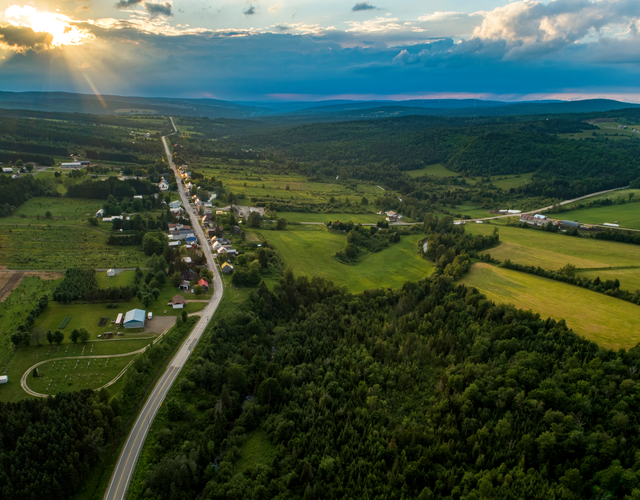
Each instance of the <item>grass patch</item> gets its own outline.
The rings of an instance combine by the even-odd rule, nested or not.
[[[50,348],[45,339],[41,348],[34,345],[18,347],[8,365],[6,373],[9,377],[9,383],[0,386],[0,400],[6,402],[13,402],[30,397],[20,386],[20,380],[25,371],[37,363],[44,360],[64,359],[75,355],[87,357],[101,355],[126,354],[141,349],[153,341],[145,334],[146,338],[115,340],[93,341],[75,346],[67,340],[59,348],[56,344]],[[67,368],[71,361],[67,358]]]
[[[496,186],[502,189],[507,190],[524,185],[530,182],[534,174],[534,172],[519,174],[514,175],[498,176],[492,176],[492,183]]]
[[[599,270],[581,271],[576,274],[581,277],[587,277],[592,280],[599,276],[602,281],[618,279],[621,284],[620,289],[632,292],[640,289],[640,268],[633,268],[629,269]]]
[[[249,434],[247,439],[240,449],[240,458],[235,465],[235,473],[249,471],[259,464],[269,466],[276,455],[277,449],[275,445],[270,442],[267,433],[261,429],[257,429]]]
[[[346,243],[346,236],[327,231],[324,227],[310,226],[301,229],[265,232],[261,234],[276,247],[287,266],[291,267],[296,275],[317,276],[333,281],[336,285],[345,286],[352,292],[361,292],[367,289],[382,288],[398,288],[408,281],[416,281],[433,272],[433,266],[418,255],[418,241],[425,237],[421,233],[402,237],[401,241],[380,252],[365,255],[357,265],[351,266],[340,263],[331,256],[343,249]]]
[[[133,284],[135,273],[134,271],[121,271],[114,276],[108,277],[106,271],[96,272],[96,276],[98,283],[98,287],[104,289],[112,287],[124,287]]]
[[[437,177],[457,177],[461,175],[456,172],[450,170],[438,162],[437,164],[428,165],[424,168],[420,169],[405,171],[405,173],[414,178],[420,177],[426,175]]]
[[[468,274],[462,279],[461,283],[478,288],[490,299],[496,302],[510,303],[521,309],[530,309],[538,313],[544,318],[550,316],[556,319],[565,319],[568,326],[578,334],[608,349],[630,348],[640,343],[640,318],[638,306],[618,299],[575,286],[524,273],[497,267],[482,263],[475,263]]]

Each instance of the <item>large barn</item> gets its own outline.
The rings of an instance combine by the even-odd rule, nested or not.
[[[145,326],[146,312],[145,310],[138,309],[134,309],[127,312],[125,316],[123,324],[125,328],[142,328]]]

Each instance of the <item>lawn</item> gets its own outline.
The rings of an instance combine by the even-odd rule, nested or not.
[[[96,274],[99,288],[120,287],[128,286],[133,284],[134,277],[135,273],[134,271],[122,271],[118,272],[115,276],[108,277],[106,271],[95,272]]]
[[[481,262],[473,265],[468,275],[462,279],[461,283],[478,288],[490,299],[496,302],[510,303],[521,309],[530,309],[538,313],[544,318],[565,319],[568,326],[578,334],[608,349],[630,348],[636,346],[640,341],[640,310],[637,305],[575,286],[528,274],[496,267]]]
[[[86,388],[95,389],[100,388],[118,375],[136,355],[130,355],[111,358],[65,359],[52,360],[38,367],[40,377],[34,377],[30,374],[26,381],[29,388],[41,394],[55,394],[61,391],[72,391]]]
[[[576,220],[584,224],[589,224],[618,223],[621,227],[633,229],[640,229],[640,203],[635,202],[616,205],[578,209],[554,214],[555,217],[561,219]]]
[[[292,212],[277,212],[277,218],[284,217],[287,221],[294,222],[316,222],[325,223],[328,221],[341,221],[345,222],[350,221],[355,223],[370,224],[374,224],[380,221],[384,221],[386,216],[378,215],[371,213],[314,213]]]
[[[351,266],[343,264],[332,258],[333,254],[343,249],[346,243],[346,236],[328,231],[323,226],[291,227],[284,231],[263,232],[262,235],[276,247],[287,266],[291,267],[295,275],[317,276],[333,281],[336,285],[345,286],[352,292],[361,292],[368,289],[379,288],[398,288],[408,281],[415,281],[423,278],[433,271],[433,266],[418,255],[418,241],[425,236],[418,233],[402,237],[400,242],[392,245],[380,252],[367,254],[357,265]]]
[[[29,397],[22,389],[20,385],[20,380],[25,371],[40,361],[68,358],[75,355],[88,357],[102,355],[124,354],[136,351],[148,345],[152,340],[153,335],[144,335],[143,338],[133,339],[93,340],[84,345],[79,343],[76,347],[66,339],[59,348],[55,344],[50,347],[46,340],[41,341],[42,346],[38,347],[34,344],[27,347],[23,346],[18,347],[10,362],[6,373],[9,377],[9,383],[0,386],[0,400],[5,402],[16,401]],[[68,367],[71,360],[67,360]]]
[[[571,237],[561,234],[555,234],[533,229],[500,226],[499,231],[501,243],[498,247],[486,250],[494,257],[500,260],[508,259],[519,264],[538,266],[547,270],[556,270],[570,263],[579,268],[596,268],[637,266],[640,261],[640,246],[636,245],[586,238]],[[466,231],[470,234],[482,234],[487,235],[493,232],[495,224],[467,224]]]

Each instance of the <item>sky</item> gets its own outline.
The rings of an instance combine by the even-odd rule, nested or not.
[[[0,91],[60,91],[136,96],[210,98],[240,101],[278,101],[465,98],[515,100],[609,98],[640,103],[640,0],[557,0],[553,1],[435,0],[341,0],[35,0],[25,3],[0,0]]]

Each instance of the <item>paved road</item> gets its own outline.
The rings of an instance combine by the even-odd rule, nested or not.
[[[214,293],[212,299],[201,313],[201,318],[170,363],[167,369],[152,391],[131,431],[123,448],[105,496],[105,500],[119,500],[124,499],[132,475],[151,423],[168,392],[217,309],[221,301],[223,293],[223,283],[212,255],[210,246],[194,210],[190,206],[181,181],[179,178],[165,137],[162,137],[170,167],[174,170],[178,183],[180,195],[185,209],[190,217],[192,225],[201,244],[201,248],[205,255],[209,269],[214,273]],[[172,118],[170,118],[175,131],[178,132]]]

